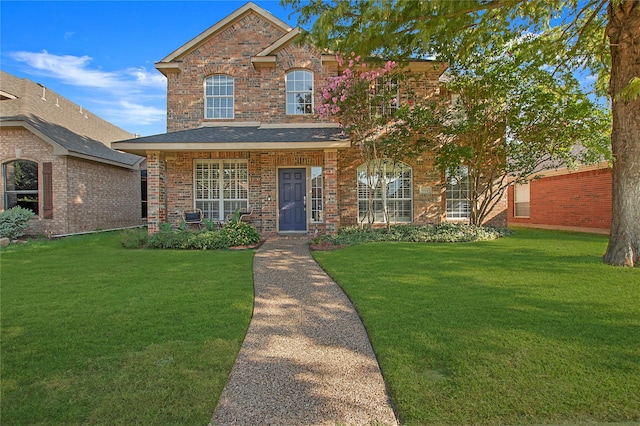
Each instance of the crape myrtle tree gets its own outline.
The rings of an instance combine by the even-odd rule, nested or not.
[[[456,66],[450,69],[449,79],[444,85],[451,94],[452,104],[442,103],[437,110],[438,133],[435,138],[436,163],[447,176],[457,176],[462,167],[464,179],[468,179],[470,214],[470,224],[483,224],[512,182],[524,183],[538,172],[563,164],[570,166],[577,162],[587,163],[601,160],[608,155],[610,115],[591,101],[580,89],[578,82],[571,73],[553,73],[534,64],[522,62],[512,54],[505,53],[493,58],[478,58],[466,66]],[[576,149],[578,143],[582,149]]]
[[[603,261],[613,265],[636,266],[640,260],[640,0],[457,0],[406,1],[396,0],[313,0],[281,0],[299,13],[300,26],[304,27],[313,21],[309,32],[316,45],[342,51],[356,51],[363,55],[376,54],[396,60],[434,55],[438,60],[463,63],[478,52],[490,56],[492,49],[517,35],[535,34],[531,41],[517,44],[518,53],[527,56],[532,61],[549,64],[556,70],[588,69],[598,76],[598,88],[609,96],[612,111],[611,150],[613,161],[613,215],[609,243]]]
[[[424,150],[424,144],[417,143],[414,130],[408,118],[417,116],[421,107],[414,101],[411,91],[403,90],[403,101],[399,100],[398,81],[407,77],[408,73],[400,72],[395,62],[388,61],[381,66],[370,66],[353,52],[345,57],[341,52],[335,55],[341,70],[340,74],[329,79],[321,90],[321,102],[316,108],[320,116],[334,118],[349,135],[352,141],[359,149],[366,168],[366,174],[358,177],[361,186],[366,187],[367,209],[360,219],[370,227],[379,217],[380,212],[388,228],[391,222],[390,208],[386,195],[399,183],[394,180],[396,163],[405,158],[417,155]],[[376,199],[381,199],[382,206],[376,205]],[[423,117],[420,124],[426,121]]]

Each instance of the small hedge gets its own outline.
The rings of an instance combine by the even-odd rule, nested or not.
[[[366,242],[379,241],[418,242],[465,242],[487,240],[493,240],[510,234],[509,229],[500,229],[473,225],[450,223],[443,223],[439,225],[416,226],[408,225],[397,225],[390,228],[375,228],[371,230],[359,227],[342,227],[337,235],[325,235],[317,238],[316,242],[326,241],[338,245],[347,245]]]
[[[232,221],[219,230],[205,230],[197,233],[188,231],[183,225],[178,229],[172,229],[168,226],[163,227],[160,231],[151,236],[137,230],[124,232],[121,242],[124,248],[185,249],[212,250],[232,247],[253,245],[260,241],[260,235],[251,225],[238,221]]]
[[[29,227],[31,218],[36,215],[31,210],[18,206],[17,206],[0,213],[0,237],[5,238],[9,238],[10,240],[14,240],[24,235],[24,231]]]

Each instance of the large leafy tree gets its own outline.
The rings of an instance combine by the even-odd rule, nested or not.
[[[478,59],[473,65],[458,69],[453,69],[445,86],[452,94],[453,102],[445,108],[440,107],[436,116],[438,123],[438,134],[434,137],[437,165],[449,176],[455,176],[462,166],[468,179],[471,224],[482,224],[503,196],[511,181],[524,182],[537,172],[563,164],[570,165],[576,162],[592,162],[600,160],[607,154],[610,122],[608,113],[594,103],[580,90],[578,82],[571,73],[556,75],[548,70],[522,62],[517,58],[507,53],[491,58]],[[582,149],[575,149],[579,141]]]
[[[362,54],[376,54],[399,59],[429,55],[454,63],[467,61],[475,55],[490,55],[495,46],[501,46],[516,35],[534,34],[530,41],[516,43],[519,53],[529,55],[530,59],[549,64],[557,69],[589,69],[599,76],[600,88],[606,91],[611,100],[612,112],[611,150],[613,157],[613,217],[608,248],[604,258],[605,262],[616,265],[635,266],[640,263],[640,3],[636,0],[446,0],[416,1],[388,0],[316,0],[308,2],[301,0],[282,0],[299,12],[302,27],[314,21],[310,34],[317,45],[343,51],[356,51]]]

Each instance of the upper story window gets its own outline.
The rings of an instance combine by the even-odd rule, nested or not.
[[[286,113],[296,115],[313,113],[313,72],[302,70],[294,70],[286,74]]]
[[[376,108],[377,110],[377,114],[384,116],[391,116],[398,110],[400,95],[398,81],[396,77],[385,76],[383,77],[379,77],[375,82],[374,87],[372,87],[374,93],[380,97],[380,101]]]
[[[226,75],[213,75],[205,79],[205,119],[229,119],[234,118],[234,78]]]

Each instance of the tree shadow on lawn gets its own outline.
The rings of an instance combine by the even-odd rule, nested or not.
[[[639,272],[608,267],[590,250],[574,250],[562,244],[542,249],[491,243],[446,245],[380,244],[380,250],[350,248],[342,254],[349,257],[340,268],[371,271],[352,281],[352,275],[344,286],[363,317],[384,370],[390,377],[394,399],[417,400],[407,406],[428,405],[433,416],[446,415],[447,408],[438,408],[439,401],[447,401],[457,407],[459,418],[441,417],[441,421],[490,423],[487,418],[502,422],[586,420],[620,421],[640,419],[640,347]],[[416,413],[417,422],[430,422]],[[411,412],[413,408],[403,407],[400,412]],[[379,272],[372,281],[372,271]],[[345,271],[335,274],[338,280]]]

